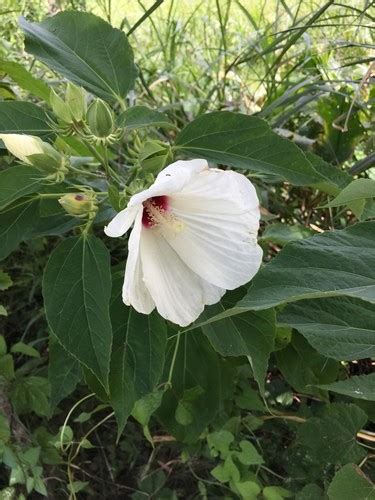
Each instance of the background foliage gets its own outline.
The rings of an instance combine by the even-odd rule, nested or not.
[[[215,498],[329,500],[375,499],[374,474],[375,242],[373,109],[374,103],[373,13],[369,0],[300,2],[219,0],[184,2],[31,1],[22,3],[6,0],[1,4],[0,85],[0,133],[14,132],[38,135],[70,159],[63,176],[48,178],[44,166],[21,165],[0,148],[0,316],[0,408],[1,494],[3,498]],[[257,188],[262,208],[261,237],[266,263],[250,285],[225,295],[221,303],[208,307],[194,325],[180,331],[154,313],[148,318],[124,306],[120,297],[127,243],[103,238],[103,224],[125,205],[130,195],[151,182],[154,174],[175,158],[204,157],[224,168],[235,168],[249,176]],[[81,125],[88,117],[79,114],[80,92],[66,85],[69,81],[86,88],[88,101],[98,96],[108,103],[116,117],[111,144],[93,142]],[[82,218],[66,212],[57,199],[76,192],[90,195]],[[51,96],[50,89],[63,99],[75,99],[73,123]]]

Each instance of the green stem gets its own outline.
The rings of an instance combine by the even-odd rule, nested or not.
[[[168,388],[172,387],[172,378],[175,364],[178,350],[181,336],[181,332],[179,331],[177,335],[175,348],[174,351],[171,363],[169,372],[168,379],[165,385]]]

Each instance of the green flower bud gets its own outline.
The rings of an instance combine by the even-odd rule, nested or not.
[[[95,99],[90,105],[88,109],[86,117],[89,128],[93,135],[98,138],[105,138],[109,136],[114,133],[115,129],[115,119],[113,111],[110,108],[103,100],[99,99]]]
[[[157,173],[164,168],[167,164],[171,162],[173,158],[171,150],[170,145],[156,140],[149,140],[145,142],[145,143],[139,153],[138,160],[141,166],[144,170],[148,172]]]
[[[66,103],[74,120],[77,122],[83,121],[86,115],[87,110],[86,95],[85,90],[81,87],[79,87],[71,83],[68,83],[65,97]]]
[[[65,195],[58,200],[61,205],[68,214],[78,217],[82,217],[91,216],[97,211],[97,207],[95,203],[95,195],[90,193],[86,194],[82,193],[70,193]]]
[[[67,124],[72,123],[73,119],[72,115],[68,106],[62,98],[51,88],[50,95],[50,102],[53,112],[59,120]]]

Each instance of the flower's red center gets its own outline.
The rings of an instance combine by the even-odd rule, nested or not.
[[[143,208],[142,223],[144,227],[148,228],[152,227],[158,223],[160,218],[168,211],[168,197],[164,195],[160,196],[157,196],[150,198],[143,203]]]

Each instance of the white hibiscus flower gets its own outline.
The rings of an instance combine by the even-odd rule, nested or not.
[[[118,213],[105,229],[107,236],[120,237],[134,224],[129,240],[129,249],[123,288],[123,300],[126,305],[131,305],[140,313],[149,314],[155,307],[161,316],[181,326],[186,326],[194,321],[201,313],[205,306],[218,302],[227,289],[234,289],[248,282],[258,271],[262,258],[262,250],[257,243],[260,213],[258,199],[253,185],[245,176],[235,172],[209,168],[206,160],[199,159],[188,161],[177,161],[161,171],[150,188],[133,196],[125,209]]]

